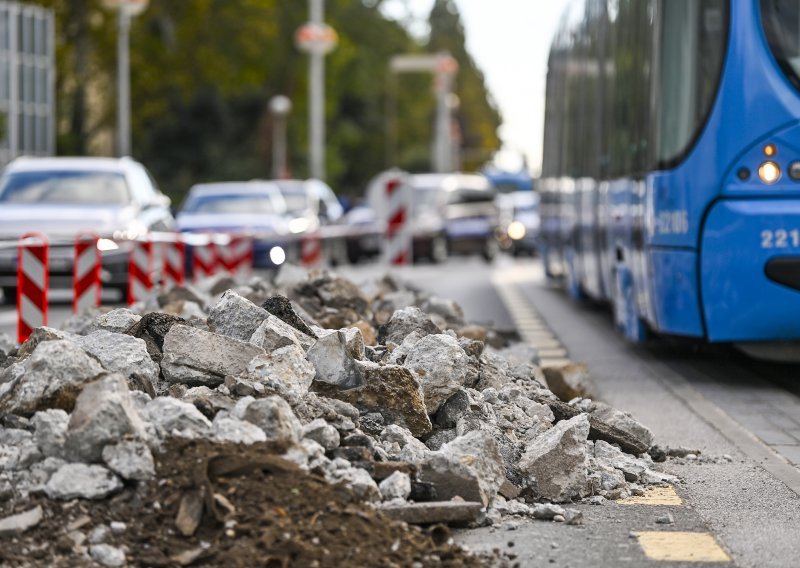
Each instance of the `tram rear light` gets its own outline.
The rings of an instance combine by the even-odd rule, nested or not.
[[[759,167],[758,172],[759,178],[766,184],[773,184],[779,180],[781,175],[781,171],[779,166],[774,162],[768,161],[765,162]]]
[[[777,147],[773,144],[769,144],[765,146],[763,151],[765,156],[770,157],[775,156],[777,152]]]

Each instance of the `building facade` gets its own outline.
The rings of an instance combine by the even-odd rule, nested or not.
[[[0,168],[19,155],[49,156],[55,154],[55,23],[52,11],[36,6],[0,0]]]

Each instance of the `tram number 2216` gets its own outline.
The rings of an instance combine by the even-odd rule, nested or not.
[[[793,230],[778,229],[776,230],[763,230],[761,233],[761,249],[775,249],[800,248],[800,230],[797,229]]]

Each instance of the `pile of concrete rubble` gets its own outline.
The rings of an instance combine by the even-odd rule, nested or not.
[[[390,518],[415,523],[498,523],[506,514],[581,524],[581,513],[569,504],[580,500],[596,503],[643,493],[645,486],[676,480],[656,470],[649,453],[653,435],[630,416],[597,401],[579,397],[585,370],[579,364],[542,371],[534,348],[508,341],[495,331],[467,323],[457,303],[428,295],[387,276],[362,288],[335,274],[286,266],[271,280],[255,278],[243,284],[224,278],[175,289],[131,309],[99,310],[74,317],[60,330],[39,327],[21,347],[0,336],[0,498],[18,512],[0,519],[0,536],[19,535],[41,522],[41,507],[24,510],[23,504],[33,495],[61,502],[108,499],[127,488],[158,479],[154,457],[174,438],[210,441],[222,445],[272,443],[282,459],[333,484],[341,484]],[[85,548],[94,560],[106,566],[124,565],[126,552],[100,541]]]

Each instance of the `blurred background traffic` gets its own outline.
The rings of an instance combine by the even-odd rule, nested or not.
[[[174,231],[188,236],[187,268],[192,269],[192,234],[252,234],[254,268],[270,268],[300,257],[296,245],[304,235],[323,235],[323,259],[332,265],[379,259],[387,226],[384,196],[375,180],[388,169],[412,173],[406,179],[412,190],[407,222],[413,235],[413,261],[442,262],[450,255],[476,254],[490,262],[500,253],[534,254],[539,227],[538,200],[523,152],[501,152],[501,115],[483,73],[468,50],[464,25],[456,2],[437,0],[420,13],[419,2],[385,1],[323,2],[202,2],[198,0],[42,0],[23,3],[0,2],[0,167],[0,285],[7,302],[17,301],[17,239],[35,230],[51,239],[50,287],[71,286],[73,243],[79,232],[95,234],[103,257],[103,286],[124,291],[127,285],[127,242]]]

